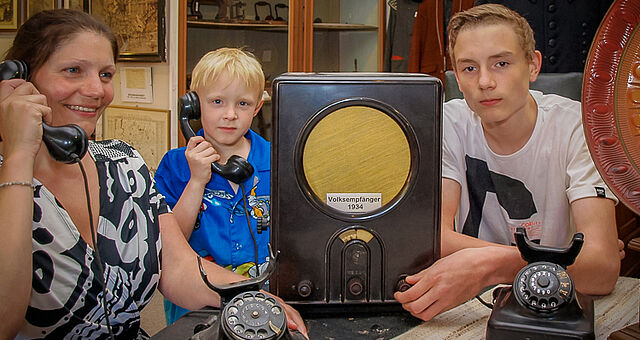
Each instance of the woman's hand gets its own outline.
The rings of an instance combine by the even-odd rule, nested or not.
[[[305,325],[303,320],[298,311],[291,306],[287,304],[279,297],[267,292],[264,292],[274,298],[283,306],[287,320],[287,324],[288,328],[292,330],[296,330],[302,334],[308,339],[308,333]]]
[[[0,134],[3,144],[3,154],[6,158],[15,153],[18,154],[26,152],[34,158],[40,147],[42,138],[42,123],[43,119],[48,119],[51,113],[51,109],[47,105],[47,100],[45,96],[39,93],[33,84],[21,79],[13,79],[0,82]]]

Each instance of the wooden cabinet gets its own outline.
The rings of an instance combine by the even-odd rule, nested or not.
[[[202,55],[211,50],[221,47],[248,47],[262,63],[268,85],[273,78],[284,72],[347,72],[360,71],[373,72],[382,70],[383,47],[386,5],[384,0],[267,0],[270,7],[264,6],[264,1],[248,0],[203,0],[199,2],[202,19],[193,20],[189,1],[179,1],[179,16],[178,91],[181,96],[187,91],[190,72]],[[233,11],[229,8],[231,19],[215,19],[220,7],[219,2],[234,5],[242,3],[241,9],[244,19],[238,17],[237,6]],[[273,18],[281,17],[284,21],[264,20],[269,13]],[[184,141],[180,135],[178,145],[184,145]],[[276,15],[275,8],[276,4],[280,4]],[[256,10],[260,19],[256,18]]]
[[[225,0],[228,4],[244,4],[241,8],[242,17],[238,18],[237,10],[228,10],[232,18],[224,19],[216,19],[221,4],[225,1],[200,0],[199,12],[203,15],[198,19],[193,18],[190,2],[180,1],[180,25],[181,29],[179,43],[184,66],[184,75],[180,78],[186,80],[190,71],[201,56],[208,51],[223,46],[239,47],[244,45],[254,52],[265,68],[265,75],[273,77],[284,72],[323,72],[382,71],[382,61],[386,5],[384,0],[271,0],[267,1],[245,0]],[[264,20],[266,15],[284,20]]]
[[[360,71],[371,72],[382,71],[383,61],[384,31],[386,20],[386,5],[384,0],[291,0],[293,16],[304,19],[292,27],[289,48],[291,54],[290,58],[289,71],[318,72],[349,72]]]

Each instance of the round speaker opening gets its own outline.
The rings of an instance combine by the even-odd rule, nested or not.
[[[388,105],[376,100],[367,98],[343,99],[329,105],[317,112],[304,127],[296,145],[296,174],[300,186],[307,196],[321,211],[335,217],[347,220],[358,220],[375,217],[388,211],[400,201],[410,185],[412,174],[418,172],[412,168],[418,164],[417,139],[409,124],[401,114]]]

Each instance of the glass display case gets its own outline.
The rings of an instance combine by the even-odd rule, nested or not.
[[[267,83],[265,89],[270,92],[270,82],[278,75],[287,72],[374,72],[382,70],[383,45],[386,5],[384,0],[270,0],[266,1],[248,0],[193,0],[179,2],[179,16],[178,91],[181,96],[189,89],[190,75],[193,68],[204,54],[221,47],[243,47],[255,54],[262,64]],[[255,122],[264,128],[255,130],[267,138],[270,125],[270,114],[263,114]],[[263,112],[270,113],[270,104],[267,98]],[[185,145],[184,139],[180,135],[178,145]]]

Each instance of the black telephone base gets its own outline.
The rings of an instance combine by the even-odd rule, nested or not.
[[[507,339],[527,339],[534,340],[543,339],[547,340],[560,339],[595,339],[594,328],[594,303],[591,297],[576,292],[576,298],[560,310],[548,314],[536,313],[520,305],[516,300],[510,287],[499,288],[494,304],[494,308],[489,318],[486,335],[486,340]]]

